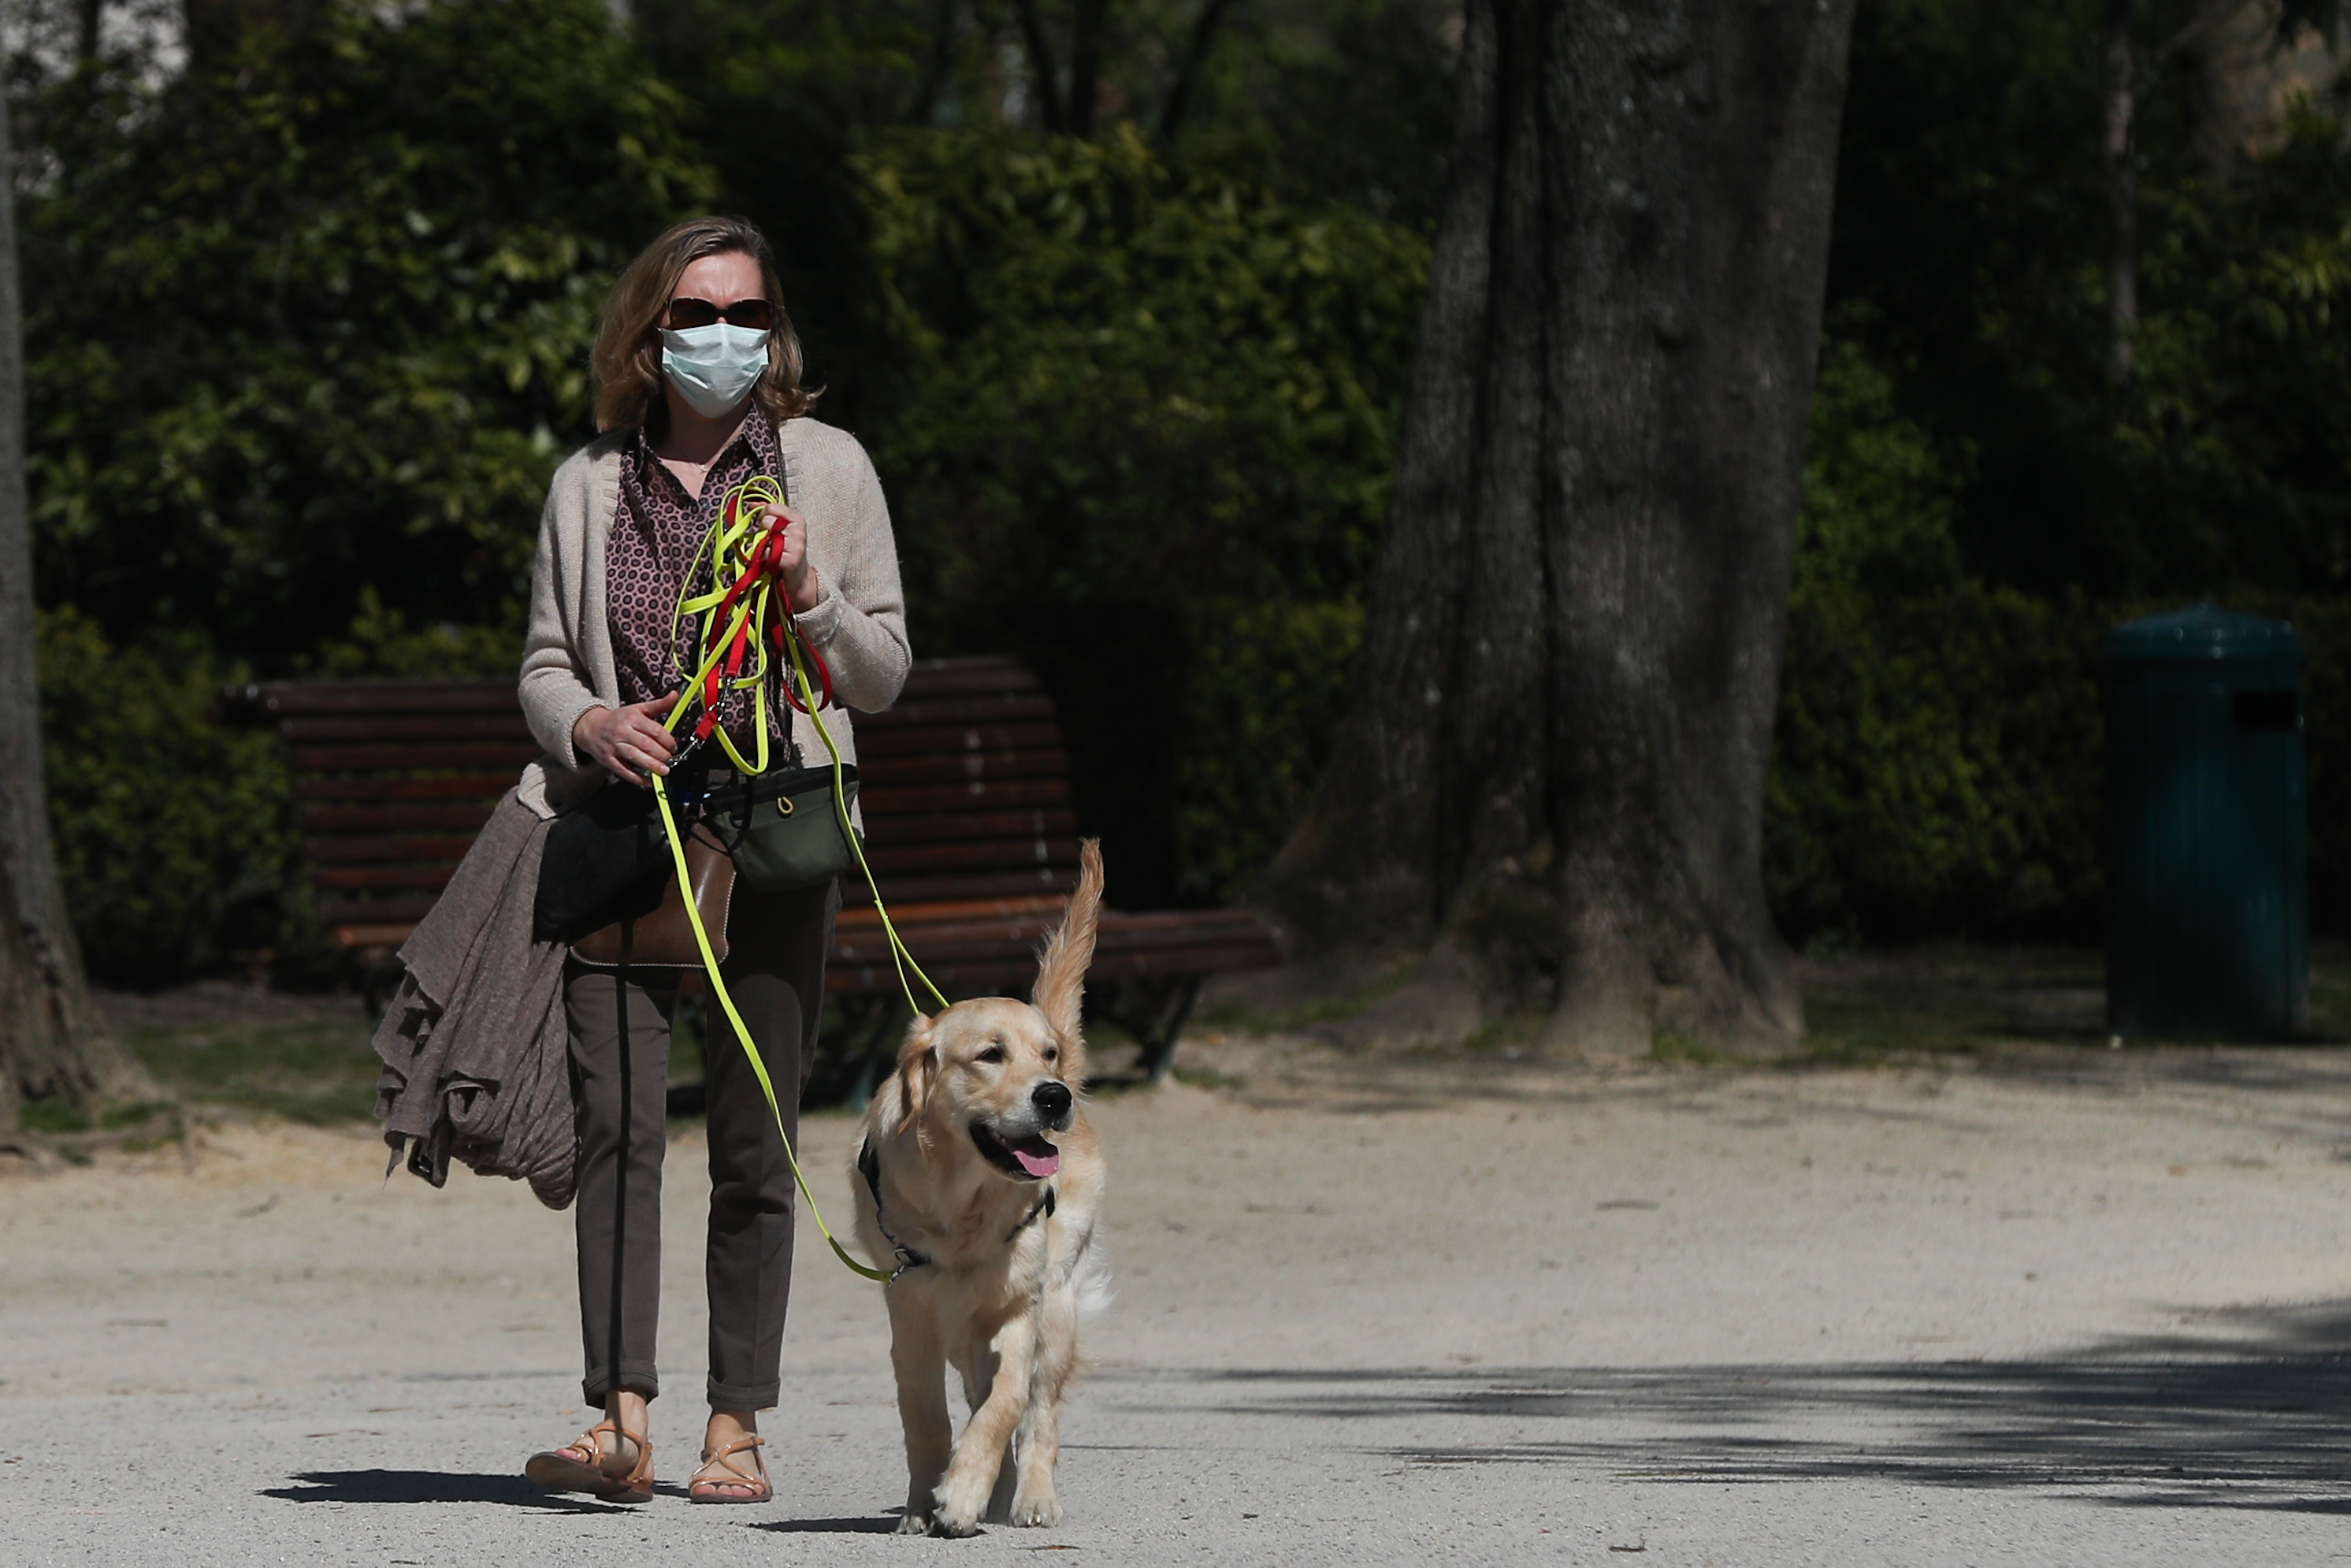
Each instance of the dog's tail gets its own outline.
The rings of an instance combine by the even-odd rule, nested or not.
[[[1063,1077],[1073,1083],[1083,1082],[1081,1016],[1084,978],[1093,956],[1103,878],[1099,840],[1090,839],[1082,841],[1081,878],[1060,926],[1049,936],[1042,952],[1032,1000],[1058,1039],[1065,1055]]]

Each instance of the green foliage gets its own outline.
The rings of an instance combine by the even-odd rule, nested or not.
[[[2304,111],[2278,152],[2249,162],[2225,193],[2174,192],[2154,203],[2157,237],[2142,257],[2142,281],[2150,307],[2137,337],[2137,371],[2112,437],[2118,464],[2130,477],[2135,525],[2126,538],[2130,580],[2192,588],[2213,584],[2351,591],[2351,165],[2339,123]]]
[[[1795,936],[1849,929],[1876,939],[1961,929],[2011,931],[2055,917],[2075,917],[2096,890],[2096,692],[2090,659],[2104,623],[2084,603],[2040,601],[1967,577],[1950,533],[1965,457],[1938,451],[1926,433],[1893,410],[1891,382],[1853,344],[1832,342],[1824,353],[1815,400],[1774,756],[1766,798],[1766,875],[1780,916]]]
[[[1309,802],[1346,698],[1346,680],[1363,635],[1363,613],[1357,603],[1219,601],[1197,606],[1187,621],[1186,643],[1191,651],[1178,729],[1203,741],[1180,752],[1175,765],[1174,852],[1183,893],[1211,899],[1236,896],[1270,862]]]
[[[99,982],[131,987],[162,983],[217,966],[231,956],[298,941],[306,913],[287,759],[271,734],[219,726],[210,713],[222,684],[243,676],[191,633],[165,632],[131,645],[112,645],[93,620],[69,608],[43,613],[39,629],[40,697],[51,820],[61,875],[87,963]]]
[[[523,633],[517,623],[465,626],[444,622],[413,629],[402,613],[385,605],[373,583],[361,587],[357,612],[344,636],[323,643],[315,654],[302,661],[299,672],[304,677],[327,679],[386,678],[415,680],[486,679],[517,674]]]
[[[1894,408],[1894,382],[1852,341],[1826,345],[1815,399],[1773,761],[1766,796],[1766,875],[1776,912],[1791,936],[1817,946],[1949,936],[2095,937],[2099,927],[2101,729],[2095,651],[2106,629],[2178,601],[2031,596],[1965,572],[1950,536],[1964,483],[1967,450],[1946,448]],[[2312,919],[2322,931],[2351,925],[2351,602],[2335,595],[2245,590],[2228,596],[2231,608],[2292,621],[2304,641]]]
[[[115,636],[151,623],[204,627],[224,646],[277,668],[345,629],[370,583],[393,610],[429,621],[507,622],[528,570],[545,481],[556,460],[589,434],[586,359],[608,275],[665,221],[706,202],[712,182],[681,137],[677,99],[644,69],[599,0],[440,0],[408,8],[319,7],[302,29],[256,32],[233,60],[152,87],[128,68],[83,74],[46,92],[26,120],[32,158],[45,172],[22,204],[28,350],[30,471],[44,601],[75,603]]]
[[[1122,896],[1142,902],[1230,893],[1285,833],[1327,737],[1355,632],[1355,595],[1384,515],[1398,405],[1426,270],[1426,244],[1408,231],[1347,211],[1302,212],[1236,183],[1181,178],[1131,133],[1036,147],[984,133],[902,135],[864,160],[873,271],[894,356],[889,420],[872,434],[877,464],[891,477],[914,620],[927,650],[1011,650],[1029,657],[1061,702],[1075,755],[1080,798],[1111,840]]]

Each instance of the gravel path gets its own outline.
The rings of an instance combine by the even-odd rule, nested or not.
[[[519,1479],[520,1459],[580,1427],[569,1224],[505,1182],[386,1180],[373,1135],[256,1124],[54,1176],[0,1178],[0,1563],[546,1564],[618,1560],[1008,1563],[1066,1549],[1077,1563],[2309,1563],[2351,1553],[2351,1470],[2339,1455],[2351,1401],[2351,1052],[2056,1051],[1886,1071],[1558,1070],[1433,1062],[1364,1066],[1210,1041],[1186,1052],[1243,1083],[1111,1096],[1094,1110],[1113,1168],[1109,1236],[1119,1290],[1065,1425],[1066,1528],[944,1542],[888,1538],[902,1477],[877,1292],[841,1270],[804,1226],[782,1407],[769,1422],[779,1500],[762,1509],[685,1506],[701,1365],[699,1136],[674,1145],[663,1354],[674,1394],[654,1408],[664,1494],[636,1511],[547,1496]],[[846,1209],[847,1119],[820,1115],[806,1136],[829,1214]]]

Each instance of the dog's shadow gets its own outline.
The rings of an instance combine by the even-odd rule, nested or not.
[[[289,1477],[290,1486],[262,1489],[259,1495],[297,1502],[383,1503],[488,1503],[572,1513],[623,1513],[632,1510],[586,1498],[549,1491],[519,1476],[376,1469],[372,1469],[302,1472]]]
[[[846,1519],[795,1519],[746,1521],[748,1528],[777,1533],[841,1534],[886,1534],[894,1532],[898,1515],[894,1514]]]

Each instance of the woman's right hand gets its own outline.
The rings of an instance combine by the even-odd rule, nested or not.
[[[575,753],[589,757],[623,781],[642,788],[650,784],[645,772],[667,775],[669,759],[679,747],[674,736],[664,727],[663,719],[677,702],[677,693],[671,695],[618,708],[591,707],[575,722],[572,737]]]

